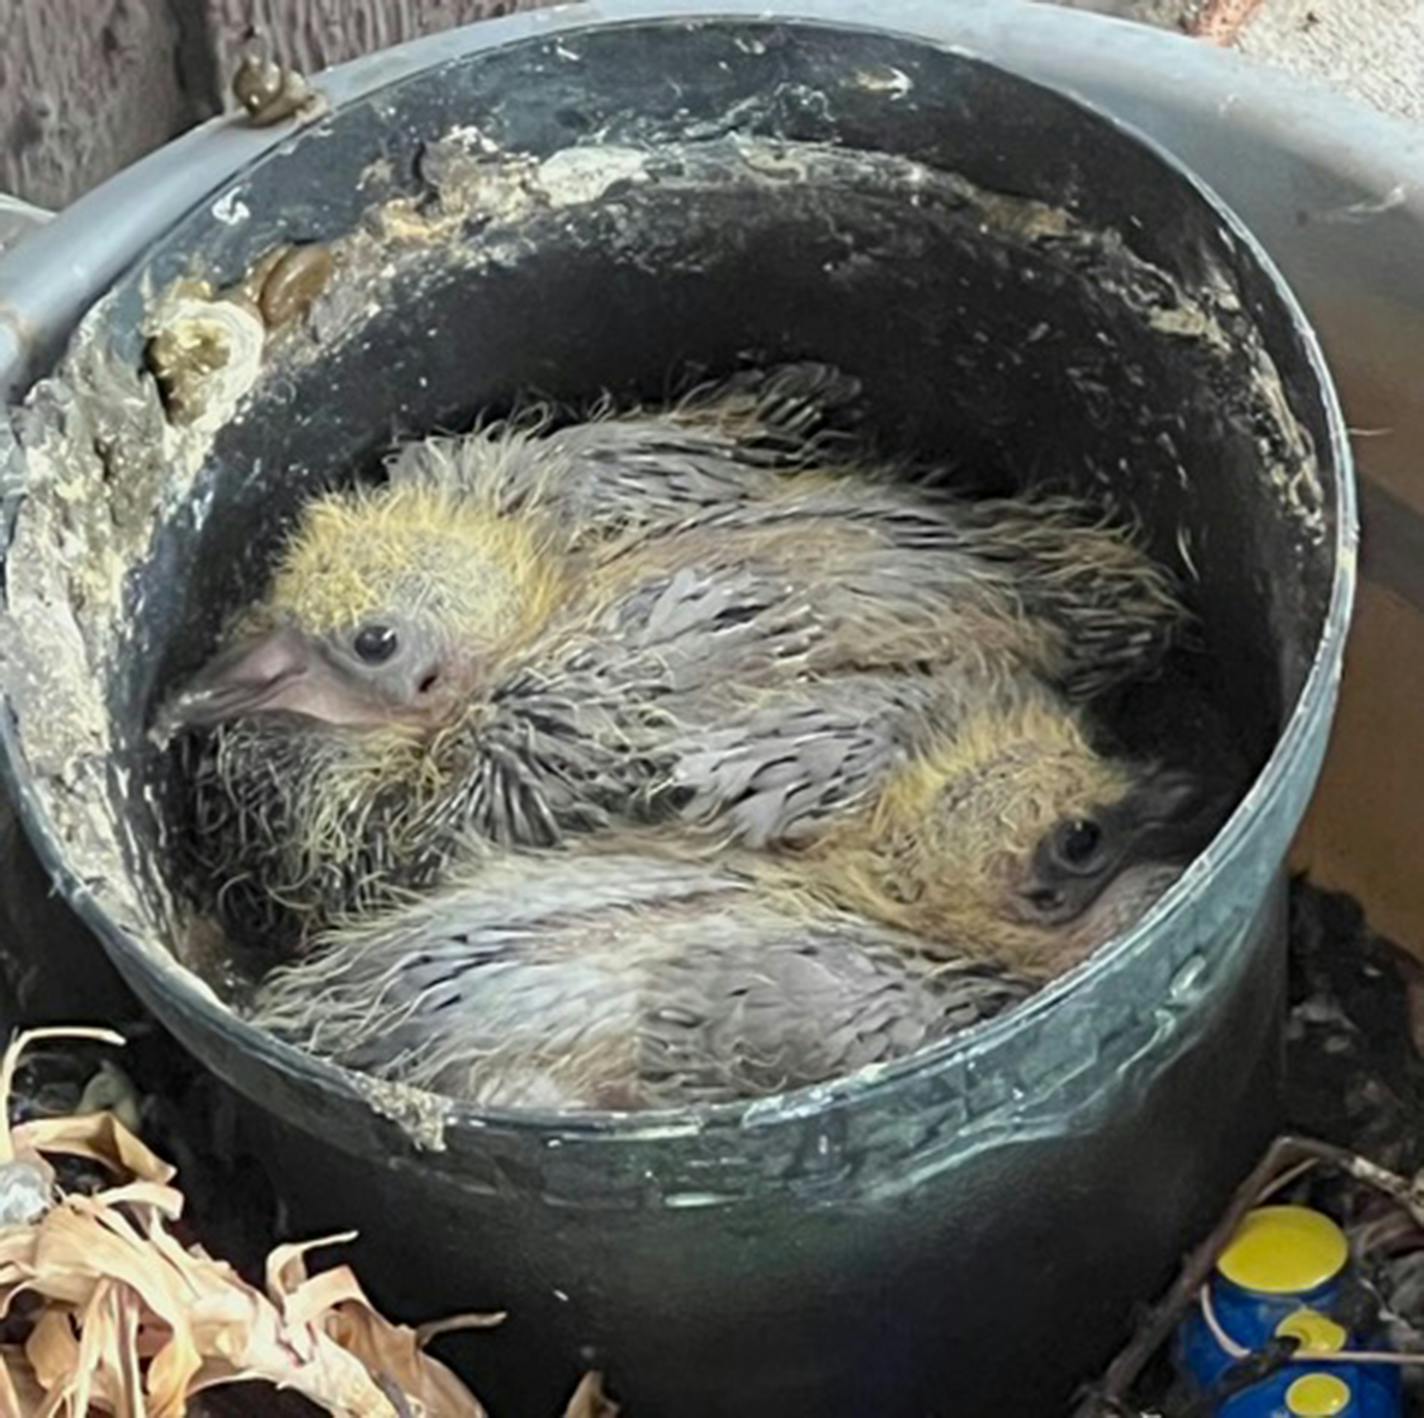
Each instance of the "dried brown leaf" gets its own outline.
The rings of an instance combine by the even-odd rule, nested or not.
[[[310,1281],[305,1259],[309,1252],[323,1247],[346,1244],[356,1238],[354,1231],[306,1242],[281,1245],[272,1250],[266,1264],[266,1289],[268,1297],[289,1317],[302,1308],[295,1299]]]
[[[54,1389],[74,1369],[78,1359],[79,1347],[68,1311],[52,1307],[42,1312],[24,1346],[25,1355],[35,1378],[44,1390]]]
[[[89,1115],[38,1119],[16,1126],[12,1132],[15,1152],[29,1151],[81,1156],[103,1164],[113,1172],[148,1181],[164,1183],[176,1175],[176,1169],[153,1153],[111,1113],[94,1113]]]
[[[44,1392],[36,1381],[23,1347],[14,1345],[0,1346],[0,1418],[23,1418],[36,1412],[44,1401]]]
[[[421,1333],[385,1320],[368,1301],[353,1271],[343,1266],[308,1279],[305,1254],[330,1240],[276,1248],[268,1261],[268,1291],[290,1322],[321,1323],[342,1349],[359,1357],[370,1374],[392,1381],[417,1415],[429,1414],[434,1418],[486,1418],[485,1410],[451,1372],[424,1352]],[[447,1330],[457,1322],[447,1320]]]
[[[8,1122],[8,1108],[13,1089],[14,1074],[21,1056],[32,1043],[52,1039],[86,1039],[122,1046],[125,1041],[122,1035],[112,1030],[77,1026],[40,1028],[16,1033],[0,1057],[0,1165],[14,1159],[17,1150]]]
[[[328,1331],[344,1349],[359,1357],[369,1371],[390,1381],[409,1402],[411,1413],[417,1418],[488,1418],[487,1411],[452,1371],[424,1351],[414,1330],[390,1322],[368,1305],[349,1302],[338,1307],[327,1320]]]
[[[10,1129],[0,1114],[0,1167],[58,1152],[89,1157],[114,1171],[119,1184],[92,1196],[62,1196],[45,1210],[52,1172],[42,1173],[36,1220],[0,1227],[0,1314],[8,1314],[16,1295],[31,1293],[42,1302],[25,1346],[0,1349],[0,1418],[85,1418],[102,1412],[132,1418],[183,1418],[191,1398],[208,1387],[258,1380],[299,1394],[339,1418],[487,1418],[483,1409],[453,1373],[424,1353],[422,1333],[386,1321],[367,1300],[353,1271],[343,1266],[309,1277],[304,1258],[313,1245],[279,1247],[269,1259],[267,1294],[249,1285],[227,1264],[181,1242],[166,1228],[183,1213],[183,1195],[168,1183],[176,1173],[111,1114],[39,1120]],[[27,1044],[46,1037],[87,1037],[122,1043],[118,1036],[103,1030],[35,1030],[15,1037],[0,1060],[0,1106],[7,1106],[17,1060]]]
[[[439,1336],[450,1333],[495,1328],[504,1323],[508,1317],[506,1311],[482,1313],[469,1313],[447,1317],[441,1320],[423,1323],[414,1329],[422,1348]]]

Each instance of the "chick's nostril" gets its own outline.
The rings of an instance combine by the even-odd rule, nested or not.
[[[418,693],[423,696],[428,694],[438,685],[440,677],[438,671],[431,671],[419,681],[417,688]]]

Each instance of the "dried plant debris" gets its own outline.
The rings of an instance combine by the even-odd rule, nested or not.
[[[303,1397],[320,1411],[346,1418],[483,1418],[486,1411],[455,1375],[424,1352],[432,1333],[496,1322],[498,1317],[463,1317],[426,1332],[390,1323],[374,1310],[348,1266],[310,1274],[305,1257],[314,1247],[348,1239],[279,1246],[268,1257],[264,1288],[249,1285],[229,1264],[179,1240],[173,1230],[185,1207],[173,1167],[148,1149],[111,1111],[0,1124],[0,1312],[4,1317],[0,1378],[0,1413],[18,1418],[74,1418],[91,1413],[175,1418],[190,1412],[193,1396],[215,1387],[261,1381]],[[0,1095],[8,1104],[17,1063],[26,1047],[47,1038],[75,1037],[122,1043],[122,1037],[106,1030],[36,1030],[17,1036],[0,1060]],[[76,1156],[102,1166],[110,1183],[90,1193],[66,1190],[56,1179],[55,1159]]]

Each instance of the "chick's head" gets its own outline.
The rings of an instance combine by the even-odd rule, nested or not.
[[[1095,750],[1077,712],[1046,688],[1018,686],[991,694],[949,732],[940,732],[892,778],[871,814],[831,835],[819,851],[825,880],[853,904],[953,950],[980,952],[1026,974],[1048,977],[1063,972],[1138,919],[1207,844],[1225,815],[1226,797],[1187,773],[1113,759]]]
[[[309,504],[281,556],[265,600],[241,619],[229,645],[168,703],[168,727],[218,723],[254,713],[284,711],[339,726],[439,725],[475,693],[492,662],[542,623],[561,596],[560,558],[552,552],[548,531],[534,518],[502,515],[473,499],[448,495],[432,487],[389,487],[328,495]]]

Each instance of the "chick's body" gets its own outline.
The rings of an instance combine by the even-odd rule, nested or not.
[[[1026,985],[974,960],[937,965],[919,956],[915,938],[851,915],[826,911],[807,917],[729,866],[634,853],[517,855],[481,862],[427,897],[348,931],[311,961],[271,976],[258,1000],[256,1020],[266,1028],[351,1067],[488,1106],[641,1109],[760,1097],[897,1057],[1000,1011],[1027,993]]]
[[[954,711],[857,811],[848,812],[807,850],[779,860],[737,851],[710,862],[645,833],[605,841],[576,852],[502,852],[476,845],[445,884],[327,936],[311,960],[271,975],[257,999],[257,1021],[281,1035],[351,1066],[488,1105],[643,1108],[753,1097],[826,1080],[866,1064],[901,1057],[1013,1005],[1141,916],[1211,833],[1216,810],[1183,775],[1115,761],[1094,750],[1074,709],[1032,678],[971,675],[957,687]]]
[[[231,648],[174,702],[173,720],[219,725],[197,768],[200,829],[214,873],[233,891],[280,902],[308,927],[379,901],[387,887],[431,881],[469,834],[510,845],[550,845],[573,833],[682,812],[758,845],[803,835],[863,791],[916,733],[915,705],[942,700],[924,684],[966,665],[1030,670],[1082,697],[1152,663],[1182,619],[1167,578],[1122,532],[1100,525],[1080,506],[1060,501],[969,503],[816,462],[814,379],[786,371],[666,413],[609,418],[548,435],[502,428],[402,458],[388,486],[321,499],[307,510],[278,567],[268,598],[245,619]],[[785,714],[810,714],[841,726],[788,753]],[[878,717],[869,752],[848,751]],[[799,402],[786,392],[798,377],[813,387]]]

